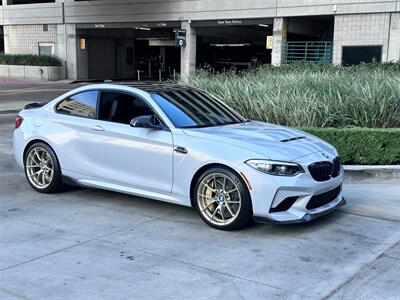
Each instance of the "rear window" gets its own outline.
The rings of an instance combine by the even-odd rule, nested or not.
[[[64,100],[57,105],[56,110],[58,113],[87,118],[96,118],[96,111],[97,99],[98,91],[88,91],[86,92],[78,93]]]

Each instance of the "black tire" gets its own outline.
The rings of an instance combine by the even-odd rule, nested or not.
[[[24,159],[24,169],[26,178],[31,187],[36,191],[40,193],[48,194],[55,193],[62,191],[65,188],[62,178],[61,170],[58,159],[53,149],[44,143],[38,142],[31,145],[27,150]],[[40,188],[33,183],[29,178],[27,165],[29,153],[35,149],[44,149],[50,155],[52,163],[53,170],[53,174],[52,178],[46,187]]]
[[[213,228],[229,231],[243,228],[247,226],[251,223],[253,214],[252,209],[251,197],[245,182],[237,173],[226,167],[214,167],[207,170],[199,176],[195,184],[195,188],[193,190],[192,198],[195,207],[203,221]],[[214,174],[227,176],[236,186],[240,195],[241,206],[232,222],[228,224],[215,224],[215,222],[210,222],[209,218],[207,218],[200,207],[200,206],[204,207],[202,198],[198,196],[201,189],[200,185],[203,186],[202,181],[214,175]],[[220,207],[219,216],[225,215]],[[224,202],[217,202],[215,203],[223,205]],[[225,212],[229,211],[222,207]],[[218,182],[217,186],[222,183]],[[230,201],[224,200],[225,201],[229,203]],[[216,201],[214,198],[212,201]]]

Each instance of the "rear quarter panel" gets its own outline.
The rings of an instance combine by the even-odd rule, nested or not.
[[[23,118],[23,122],[19,128],[14,130],[13,137],[13,145],[15,158],[18,165],[22,168],[24,167],[24,152],[28,144],[39,136],[38,129],[45,123],[46,119],[46,112],[43,108],[39,108],[35,109],[24,110],[20,111],[18,115]]]
[[[43,108],[24,110],[18,114],[24,118],[21,127],[15,130],[13,139],[15,156],[17,163],[20,167],[24,167],[24,152],[30,142],[37,141],[42,141],[48,144],[55,152],[60,164],[61,169],[80,174],[86,174],[90,165],[90,161],[87,156],[84,145],[82,142],[86,137],[86,133],[91,120],[87,119],[59,114],[55,113],[52,106],[48,106]]]

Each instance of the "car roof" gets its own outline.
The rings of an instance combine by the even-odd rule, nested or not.
[[[115,83],[118,85],[126,86],[134,88],[150,93],[165,92],[169,92],[174,91],[172,92],[182,91],[197,90],[196,88],[184,85],[177,84],[173,83],[157,82],[130,82],[128,83]]]

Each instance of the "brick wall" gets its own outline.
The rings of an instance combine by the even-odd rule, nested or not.
[[[387,56],[389,36],[390,17],[390,13],[383,13],[381,14],[368,14],[346,15],[339,15],[335,16],[334,44],[333,59],[333,63],[337,64],[341,64],[342,60],[342,46],[355,46],[382,45],[382,61],[387,61]]]
[[[44,31],[43,25],[15,25],[11,26],[4,26],[5,53],[10,54],[38,54],[38,42],[50,43],[54,43],[54,48],[55,54],[57,54],[57,25],[48,25],[48,31]]]

